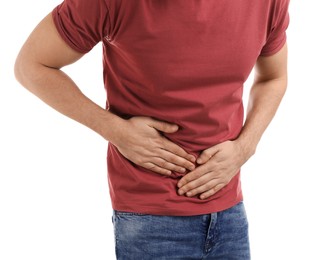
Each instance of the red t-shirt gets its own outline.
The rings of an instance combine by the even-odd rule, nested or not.
[[[103,43],[104,84],[107,92],[107,109],[124,119],[134,116],[147,116],[177,124],[181,127],[176,133],[166,135],[169,139],[197,157],[201,151],[224,141],[234,139],[239,135],[243,122],[243,108],[242,99],[243,85],[250,73],[259,55],[272,55],[282,48],[286,40],[286,30],[289,22],[288,9],[289,0],[220,0],[216,1],[182,0],[66,0],[53,10],[54,22],[62,38],[75,50],[82,53],[87,53],[99,42]],[[110,142],[108,149],[108,176],[112,205],[115,210],[162,215],[195,215],[209,213],[227,209],[243,199],[240,183],[240,173],[236,175],[228,185],[207,200],[201,200],[197,197],[190,198],[177,195],[177,183],[182,174],[174,174],[170,177],[165,177],[136,165],[123,157]]]

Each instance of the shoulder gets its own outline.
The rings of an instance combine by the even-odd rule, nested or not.
[[[276,9],[274,10],[279,10],[288,8],[290,1],[291,0],[271,0],[271,4],[272,8]]]
[[[271,22],[275,24],[277,21],[283,19],[288,13],[289,6],[290,0],[269,0],[269,9],[268,16]]]

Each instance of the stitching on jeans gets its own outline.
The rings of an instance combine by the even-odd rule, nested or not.
[[[205,245],[205,253],[207,253],[211,250],[214,245],[215,232],[215,228],[217,221],[217,213],[211,213],[210,216],[210,221],[208,229],[207,234]]]
[[[118,216],[145,216],[149,214],[140,213],[132,212],[131,212],[115,211],[115,214]]]

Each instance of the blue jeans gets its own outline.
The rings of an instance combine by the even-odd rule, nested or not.
[[[233,207],[223,211],[211,214],[192,216],[162,216],[132,213],[114,211],[112,220],[114,225],[116,256],[118,260],[168,260],[179,259],[183,260],[192,259],[249,260],[250,254],[248,232],[248,223],[243,201]]]

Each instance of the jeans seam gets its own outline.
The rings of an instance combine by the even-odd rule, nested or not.
[[[214,231],[217,221],[217,213],[211,213],[210,221],[208,229],[207,234],[205,245],[205,254],[206,254],[211,251],[212,247],[214,246],[215,230]]]

